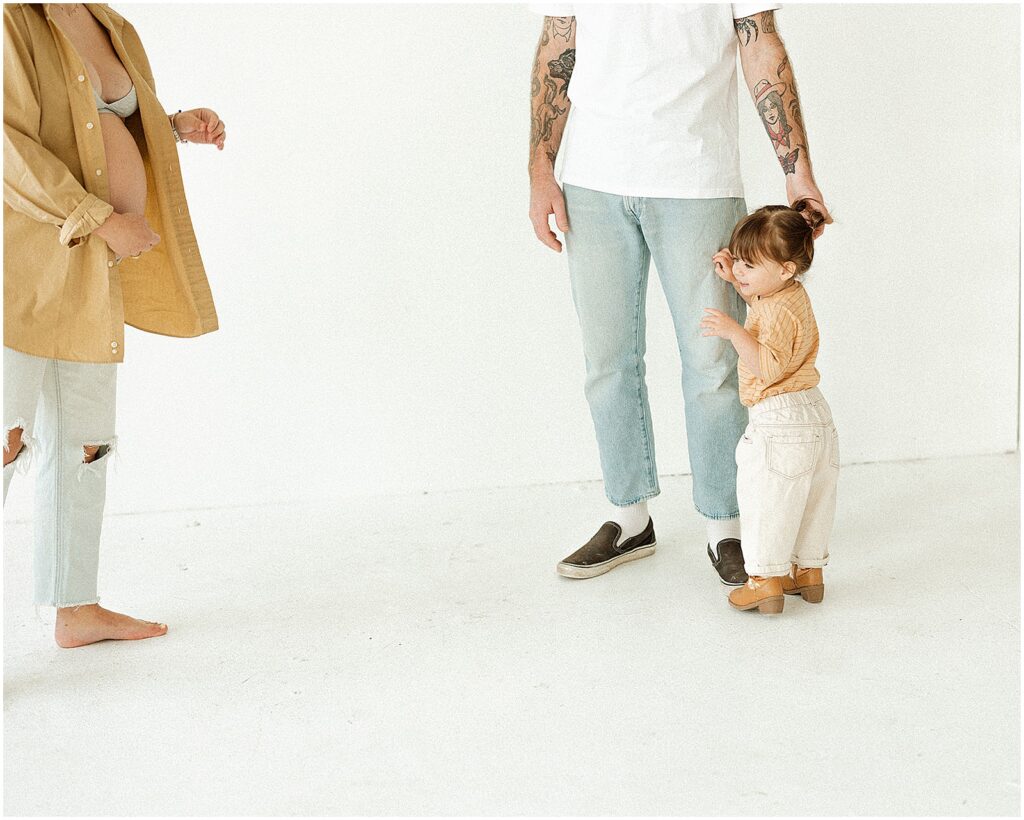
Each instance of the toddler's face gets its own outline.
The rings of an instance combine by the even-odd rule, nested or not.
[[[765,297],[777,292],[789,284],[793,277],[793,273],[785,265],[767,260],[756,262],[736,258],[733,267],[733,274],[743,296],[749,299],[756,296]]]

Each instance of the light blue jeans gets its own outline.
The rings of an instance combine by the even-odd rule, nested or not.
[[[645,376],[646,293],[651,259],[655,262],[672,315],[682,367],[682,384],[694,505],[705,518],[724,519],[737,517],[735,449],[747,423],[747,411],[738,398],[737,356],[731,343],[717,337],[703,337],[699,326],[705,306],[720,309],[743,324],[747,308],[733,287],[717,276],[710,258],[727,244],[736,223],[747,214],[743,198],[687,199],[628,197],[563,185],[570,231],[565,236],[573,295],[581,329],[586,362],[585,390],[597,436],[606,495],[613,504],[625,506],[659,495],[654,440]]]
[[[31,459],[37,462],[34,571],[36,604],[63,608],[96,603],[100,536],[105,502],[107,464],[116,447],[115,415],[117,364],[110,363],[93,364],[40,358],[3,347],[3,376],[4,448],[8,451],[10,431],[20,427],[22,448],[15,459],[4,468],[4,502],[14,473],[28,470]],[[87,463],[84,459],[84,447],[98,446],[95,459]]]

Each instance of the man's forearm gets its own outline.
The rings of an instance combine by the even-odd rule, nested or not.
[[[531,176],[552,174],[570,108],[567,90],[575,62],[575,37],[576,25],[574,17],[545,17],[531,78],[531,129],[529,171]]]
[[[813,180],[807,137],[802,115],[795,77],[784,45],[776,29],[773,11],[767,11],[754,16],[735,20],[735,26],[739,42],[741,64],[744,76],[760,118],[771,141],[773,149],[785,174]]]

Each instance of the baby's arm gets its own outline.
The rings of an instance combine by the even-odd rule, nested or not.
[[[740,359],[753,374],[758,379],[762,378],[761,363],[761,345],[754,337],[741,326],[737,325],[738,330],[729,338],[737,352]]]
[[[732,343],[740,359],[757,378],[762,378],[761,363],[761,346],[757,340],[731,317],[721,311],[711,308],[705,308],[706,314],[699,326],[704,329],[703,336],[716,336],[726,339]]]
[[[712,257],[716,274],[721,278],[731,284],[742,299],[749,304],[749,302],[741,291],[732,273],[734,258],[728,248],[723,248]]]

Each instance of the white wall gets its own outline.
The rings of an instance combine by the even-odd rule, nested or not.
[[[226,151],[191,145],[180,148],[191,210],[219,310],[223,330],[195,341],[172,340],[129,331],[119,395],[123,463],[112,478],[109,507],[114,512],[599,478],[600,471],[583,389],[583,358],[563,259],[535,242],[527,217],[528,75],[541,20],[521,6],[114,5],[134,22],[146,44],[166,108],[213,106],[229,125]],[[1019,9],[1014,6],[792,6],[778,15],[796,69],[817,175],[838,222],[824,235],[809,283],[822,331],[820,370],[840,428],[846,462],[1000,452],[1016,448],[1019,266]],[[661,473],[688,472],[677,360],[667,310],[654,276],[649,304],[649,381]],[[784,182],[747,96],[742,97],[741,132],[748,206],[782,201]],[[30,512],[30,484],[22,480],[9,499],[9,515]]]

